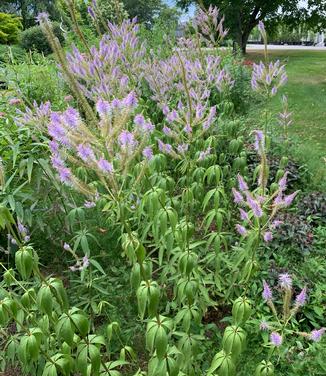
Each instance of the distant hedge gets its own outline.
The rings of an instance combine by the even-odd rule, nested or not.
[[[21,46],[26,50],[35,50],[46,55],[51,54],[52,50],[40,26],[34,26],[29,28],[22,32],[21,37]],[[52,23],[54,33],[62,45],[64,42],[64,38],[63,33],[58,23]]]

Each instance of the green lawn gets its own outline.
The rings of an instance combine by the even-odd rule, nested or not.
[[[320,51],[270,51],[270,59],[279,59],[285,64],[289,79],[288,83],[281,93],[288,94],[290,109],[293,113],[293,124],[290,131],[292,139],[296,144],[295,152],[298,157],[305,161],[314,175],[316,185],[321,185],[326,187],[326,153],[326,52]],[[270,102],[269,109],[274,112],[279,112],[281,108],[279,95]],[[263,60],[263,52],[257,51],[248,53],[247,58],[254,61]]]

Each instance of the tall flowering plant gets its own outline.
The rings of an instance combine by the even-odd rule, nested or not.
[[[229,227],[231,221],[229,197],[233,171],[238,172],[238,164],[232,165],[219,149],[222,137],[221,124],[232,134],[237,134],[236,122],[230,122],[222,105],[234,83],[233,79],[221,57],[202,48],[224,37],[223,20],[216,9],[211,7],[207,15],[200,11],[195,21],[196,32],[193,38],[182,40],[170,58],[161,60],[152,55],[145,55],[145,46],[138,41],[136,21],[124,21],[119,25],[108,24],[108,32],[101,37],[98,47],[89,46],[77,24],[75,30],[83,40],[84,51],[75,48],[66,55],[53,35],[50,21],[44,13],[38,18],[54,50],[61,72],[76,99],[77,106],[68,105],[64,111],[53,111],[49,103],[37,106],[20,117],[19,124],[35,125],[47,138],[53,168],[61,182],[81,194],[88,209],[98,205],[112,222],[119,224],[122,251],[131,265],[131,285],[135,292],[140,320],[146,323],[146,348],[150,355],[148,375],[202,375],[201,332],[202,319],[209,306],[215,306],[216,295],[228,302],[237,295],[243,295],[234,301],[232,314],[233,322],[224,332],[221,351],[216,355],[207,374],[234,375],[240,353],[244,350],[246,333],[244,327],[251,313],[250,303],[247,297],[249,281],[256,262],[257,250],[262,240],[269,242],[278,223],[273,219],[277,211],[290,205],[295,195],[285,195],[286,175],[278,183],[277,189],[273,191],[267,186],[268,176],[265,136],[261,131],[255,131],[255,147],[262,161],[258,167],[257,188],[250,189],[245,177],[238,175],[238,187],[233,189],[234,200],[240,208],[241,223],[236,225],[236,239],[247,242],[243,252],[232,254],[232,261],[224,251],[234,244],[234,230]],[[225,141],[232,159],[244,154],[241,138]],[[149,91],[154,110],[159,112],[161,121],[154,124],[145,97]],[[91,261],[87,256],[71,268],[77,272],[86,269]],[[246,264],[240,277],[234,278],[244,260]],[[95,375],[104,368],[95,364],[91,371]],[[89,350],[82,347],[87,359],[93,359]],[[91,340],[84,334],[82,341]],[[228,275],[233,275],[230,284]]]

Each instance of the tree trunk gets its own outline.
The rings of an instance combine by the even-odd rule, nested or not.
[[[246,53],[246,49],[249,37],[249,34],[248,33],[244,33],[242,34],[241,43],[241,50],[244,56]]]
[[[238,32],[234,42],[233,45],[233,49],[235,53],[237,47],[238,48],[239,48],[244,55],[246,52],[246,48],[249,36],[249,35],[247,32],[243,33],[242,32]]]

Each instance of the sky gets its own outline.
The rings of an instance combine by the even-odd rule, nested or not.
[[[194,6],[190,6],[188,12],[184,12],[181,17],[181,20],[184,21],[190,18],[194,15],[195,9],[195,7]],[[171,6],[175,6],[176,0],[164,0],[165,3]]]

